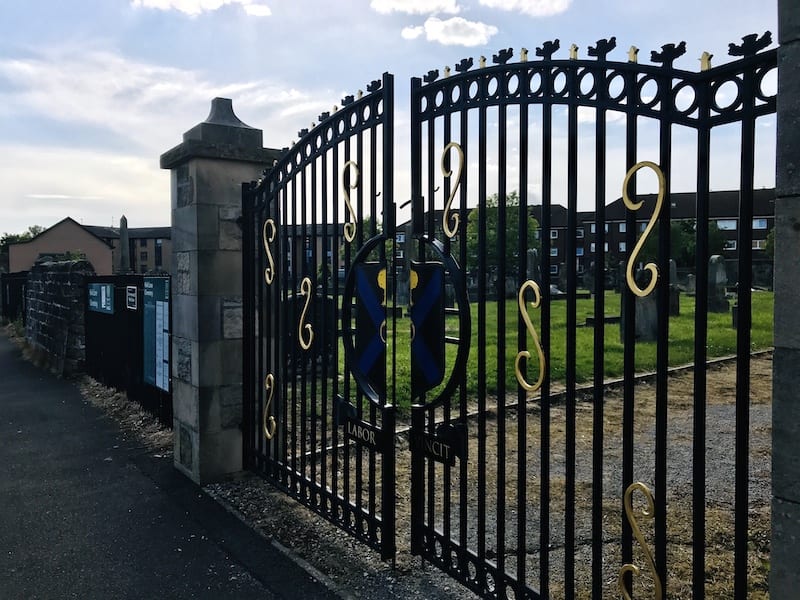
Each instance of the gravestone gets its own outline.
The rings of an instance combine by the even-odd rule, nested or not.
[[[677,267],[674,260],[670,258],[669,265],[669,316],[680,316],[680,290],[678,286]]]
[[[621,305],[620,330],[620,339],[624,344],[624,334],[626,326],[625,311],[627,299],[633,297],[635,302],[635,340],[640,341],[656,341],[658,333],[658,314],[655,293],[651,292],[647,297],[632,296],[623,293]],[[638,269],[634,277],[637,284],[641,289],[649,285],[651,274],[647,271]]]
[[[623,293],[627,287],[626,270],[626,261],[620,261],[616,269],[617,273],[617,285],[614,290],[618,293]]]
[[[708,292],[708,311],[712,313],[727,313],[730,308],[729,303],[726,297],[727,276],[724,258],[719,255],[714,255],[709,259]]]
[[[694,274],[689,274],[687,277],[687,281],[686,290],[687,294],[694,294],[696,290],[696,278]]]
[[[537,282],[541,287],[542,283],[541,265],[537,249],[532,248],[527,251],[527,259],[526,264],[527,278]]]

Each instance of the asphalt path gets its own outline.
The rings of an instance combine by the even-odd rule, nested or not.
[[[147,452],[96,408],[83,401],[76,387],[23,360],[18,349],[0,332],[0,600],[13,599],[268,598],[336,598],[334,594],[266,540],[229,513],[173,467],[171,457],[162,458]]]

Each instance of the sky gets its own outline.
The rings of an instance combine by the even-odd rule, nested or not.
[[[0,233],[20,233],[33,224],[48,227],[69,216],[86,225],[116,225],[124,213],[131,228],[170,225],[170,174],[159,168],[159,156],[181,142],[183,133],[207,117],[212,97],[232,98],[235,113],[246,123],[264,131],[264,146],[282,148],[297,138],[297,131],[386,71],[395,74],[397,128],[407,125],[409,79],[470,57],[490,56],[502,48],[534,48],[546,40],[561,39],[560,57],[567,58],[569,45],[575,43],[582,59],[598,39],[616,36],[618,47],[608,58],[626,61],[628,47],[638,46],[641,58],[665,44],[686,41],[687,53],[676,62],[676,67],[697,71],[703,50],[716,55],[713,64],[728,62],[727,45],[750,33],[772,32],[777,40],[777,3],[769,0],[680,0],[645,2],[626,0],[65,0],[0,0]],[[757,177],[757,185],[774,185],[774,159]],[[407,151],[396,149],[399,162]]]

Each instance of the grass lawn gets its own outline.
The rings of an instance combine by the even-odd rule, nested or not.
[[[487,302],[484,321],[479,323],[478,306],[472,303],[472,339],[467,371],[467,394],[475,398],[479,393],[479,372],[485,372],[485,394],[498,393],[498,382],[504,379],[506,391],[515,391],[518,386],[514,372],[514,360],[519,348],[519,313],[516,299]],[[694,356],[695,325],[694,321],[695,299],[683,294],[680,299],[680,316],[669,318],[669,366],[692,364]],[[590,382],[594,372],[594,327],[584,325],[586,318],[594,315],[594,299],[579,299],[577,303],[575,339],[576,347],[576,383]],[[565,301],[551,301],[550,346],[546,359],[551,383],[564,382],[566,376],[567,306]],[[773,293],[758,291],[752,295],[753,316],[751,350],[767,349],[773,345]],[[708,358],[732,355],[736,353],[736,331],[732,326],[731,312],[708,314]],[[397,321],[397,373],[398,405],[403,413],[410,407],[409,321],[404,318]],[[620,325],[616,323],[605,325],[603,370],[605,379],[622,377],[624,348],[620,338]],[[636,372],[654,371],[656,364],[656,342],[637,342],[635,349]],[[523,328],[523,343],[531,352],[533,358],[529,362],[526,376],[529,382],[537,379],[539,367],[532,341]],[[606,291],[604,312],[608,316],[619,316],[621,295]],[[457,316],[448,316],[446,324],[446,335],[455,337],[458,332]],[[541,309],[528,309],[540,338],[542,333]],[[447,344],[447,374],[451,373],[456,353],[456,345]],[[498,310],[505,310],[504,337],[498,326]],[[485,344],[478,346],[478,332],[481,325],[485,331]],[[503,337],[505,344],[498,343]]]

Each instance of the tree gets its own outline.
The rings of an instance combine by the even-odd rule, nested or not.
[[[505,198],[505,208],[506,228],[501,239],[498,231],[499,209],[499,197],[496,193],[488,197],[485,204],[486,216],[486,265],[491,270],[497,268],[501,259],[504,263],[508,276],[517,275],[520,262],[525,269],[525,257],[520,258],[518,254],[518,242],[521,235],[519,217],[520,198],[517,191],[512,191]],[[479,256],[479,230],[481,206],[471,210],[468,216],[467,231],[467,247],[468,259],[471,265],[477,265]],[[526,249],[540,248],[540,243],[536,236],[539,225],[535,218],[528,214],[526,236]]]
[[[670,256],[675,262],[677,267],[684,268],[694,268],[696,258],[696,223],[694,219],[672,221],[670,228]],[[708,227],[709,254],[706,259],[713,255],[722,253],[724,246],[725,238],[715,221],[710,221]],[[658,249],[658,228],[656,227],[648,238],[639,256],[639,260],[643,262],[651,262],[656,260]]]
[[[775,246],[775,231],[773,228],[768,234],[765,243],[765,251],[770,260],[774,260]]]

